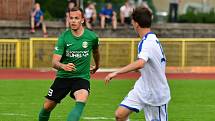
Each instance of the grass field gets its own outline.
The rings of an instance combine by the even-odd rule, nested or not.
[[[215,121],[215,81],[201,80],[191,80],[187,81],[183,80],[170,80],[169,82],[170,84],[172,99],[169,105],[169,121]],[[43,96],[46,95],[48,89],[52,82],[47,80],[0,80],[0,121],[37,121],[38,113],[42,105],[44,99]],[[118,105],[130,89],[133,87],[134,81],[125,80],[118,81],[116,80],[111,82],[109,86],[105,86],[102,81],[97,81],[93,80],[91,83],[91,95],[87,104],[81,121],[114,121],[114,112]],[[60,105],[58,105],[52,113],[50,121],[65,121],[68,113],[72,107],[74,103],[68,96],[62,102]],[[131,121],[145,121],[144,118],[143,112],[137,113],[139,114],[134,113],[131,117]]]

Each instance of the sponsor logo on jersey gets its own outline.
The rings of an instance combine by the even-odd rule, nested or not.
[[[88,46],[88,42],[84,41],[82,44],[83,49],[84,48],[87,48]]]
[[[59,51],[58,47],[55,47],[56,52],[58,49]]]
[[[67,47],[73,45],[71,44],[67,44],[66,43]]]
[[[89,55],[89,50],[85,51],[66,51],[66,56],[69,57],[73,57],[77,58],[88,57]]]

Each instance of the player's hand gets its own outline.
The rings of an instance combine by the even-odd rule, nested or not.
[[[105,80],[105,85],[109,83],[111,79],[117,76],[117,73],[115,72],[111,73],[110,73],[106,76],[104,82]]]
[[[90,73],[93,74],[98,70],[98,67],[96,66],[90,65]]]
[[[76,69],[74,64],[72,63],[67,63],[69,64],[64,64],[62,68],[66,71],[75,71]]]

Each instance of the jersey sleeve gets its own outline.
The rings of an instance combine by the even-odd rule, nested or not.
[[[141,59],[142,59],[147,62],[150,57],[150,48],[145,45],[144,47],[144,44],[143,44],[139,46],[138,49],[138,58]]]
[[[54,54],[63,55],[65,46],[64,47],[65,43],[64,45],[64,38],[62,34],[60,37],[59,37],[54,49]]]

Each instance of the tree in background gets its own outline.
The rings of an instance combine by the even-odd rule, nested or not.
[[[61,19],[65,18],[65,13],[67,6],[67,0],[38,0],[34,1],[37,2],[41,4],[41,8],[44,12],[45,14],[45,18],[50,20],[55,19]]]

